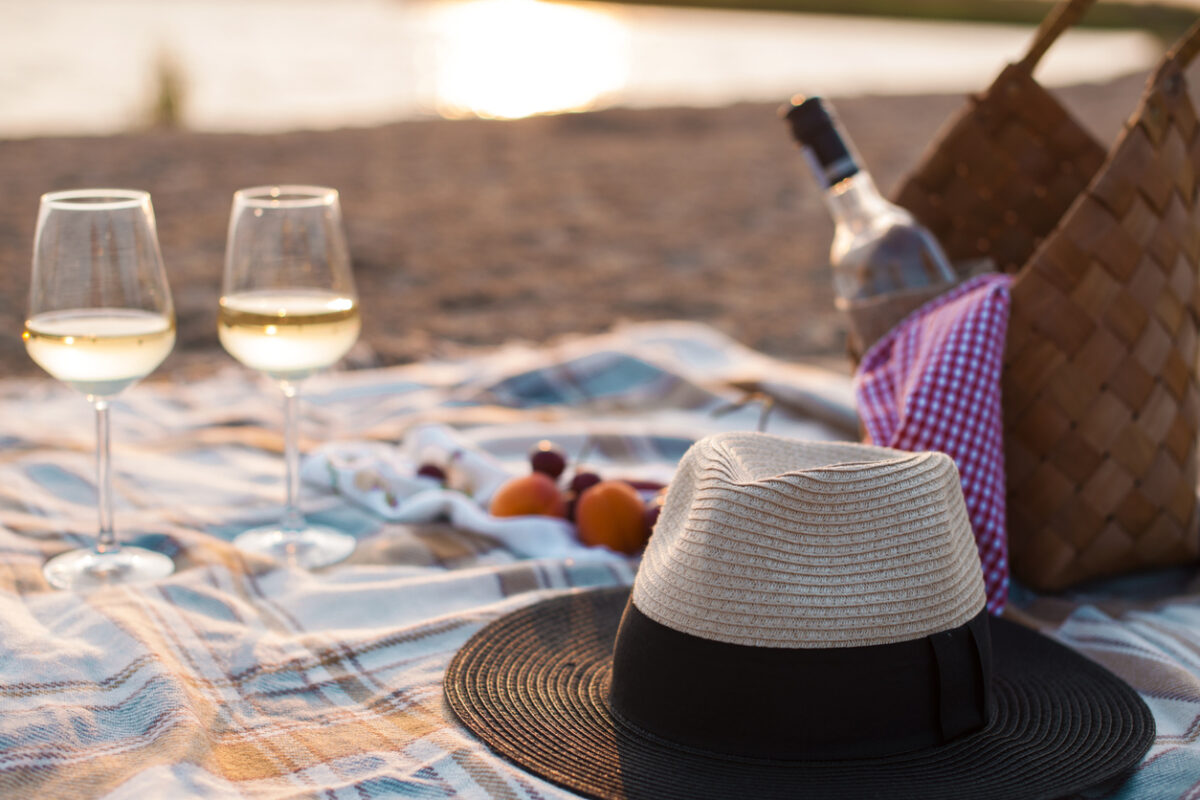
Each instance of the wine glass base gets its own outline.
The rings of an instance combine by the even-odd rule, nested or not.
[[[88,590],[106,586],[148,581],[166,577],[174,572],[174,562],[164,554],[132,546],[122,546],[116,549],[101,553],[91,550],[78,550],[66,552],[51,559],[43,566],[43,573],[50,585],[58,589]]]
[[[238,535],[232,542],[243,551],[269,556],[290,565],[311,569],[329,565],[342,561],[354,551],[357,542],[354,537],[326,526],[309,525],[298,530],[286,530],[275,524],[248,530]]]

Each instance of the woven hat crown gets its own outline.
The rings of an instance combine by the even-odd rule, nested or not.
[[[681,461],[635,582],[632,601],[644,615],[675,630],[715,641],[763,647],[802,648],[856,647],[910,640],[960,626],[977,614],[986,602],[981,571],[955,465],[944,453],[912,453],[857,444],[802,442],[764,434],[739,432],[714,435],[696,443]]]

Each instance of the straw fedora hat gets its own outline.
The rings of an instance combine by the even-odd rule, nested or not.
[[[801,442],[762,434],[728,432],[696,442],[682,460],[632,589],[607,589],[559,596],[502,617],[475,634],[454,658],[445,676],[445,695],[456,716],[491,748],[528,771],[582,794],[600,798],[814,797],[819,798],[1056,798],[1116,778],[1137,764],[1154,739],[1154,720],[1138,694],[1107,670],[1036,632],[987,615],[981,573],[954,463],[942,453],[910,453],[861,445]]]

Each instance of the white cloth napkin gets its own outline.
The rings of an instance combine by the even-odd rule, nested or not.
[[[446,521],[458,527],[495,538],[523,558],[559,557],[624,559],[619,554],[602,547],[588,547],[576,540],[574,527],[568,520],[545,516],[496,517],[484,510],[494,491],[513,475],[496,459],[472,445],[446,425],[429,424],[412,429],[399,447],[375,442],[333,442],[320,447],[306,458],[300,472],[303,481],[338,493],[386,519],[406,523]],[[436,480],[415,474],[422,463],[438,464],[447,474],[449,488],[443,488]]]

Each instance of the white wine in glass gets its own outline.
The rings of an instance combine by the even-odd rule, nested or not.
[[[118,543],[113,525],[109,435],[109,403],[112,397],[155,370],[172,350],[175,340],[175,316],[158,243],[149,193],[134,190],[88,189],[45,194],[41,199],[35,239],[29,310],[23,334],[28,355],[52,376],[86,395],[96,412],[96,451],[99,528],[94,548],[65,552],[47,562],[43,571],[49,583],[58,588],[88,589],[104,585],[159,578],[173,573],[173,561],[163,554]]]
[[[309,569],[344,560],[355,548],[355,538],[333,528],[307,523],[299,507],[299,456],[296,427],[299,384],[302,379],[340,360],[360,336],[361,320],[336,190],[311,186],[268,186],[240,190],[233,196],[218,325],[219,340],[237,361],[278,381],[284,398],[286,505],[280,523],[244,531],[234,540],[237,546]]]

